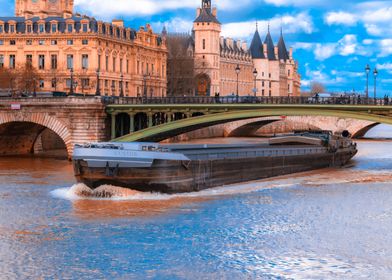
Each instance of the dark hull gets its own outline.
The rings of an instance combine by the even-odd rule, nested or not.
[[[156,160],[151,168],[121,168],[108,170],[108,168],[89,168],[86,162],[82,160],[74,161],[75,174],[78,181],[83,183],[92,188],[96,188],[104,184],[108,184],[135,189],[141,191],[153,191],[169,193],[193,192],[215,187],[268,178],[283,175],[319,169],[329,167],[339,167],[344,165],[355,155],[356,150],[346,148],[334,153],[320,153],[320,154],[272,157],[242,158],[219,160],[192,161],[188,163],[178,161]]]

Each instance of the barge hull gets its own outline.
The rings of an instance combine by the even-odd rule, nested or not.
[[[109,184],[117,186],[130,188],[141,191],[151,191],[169,193],[194,192],[215,187],[263,179],[283,175],[313,170],[330,167],[340,167],[345,165],[356,153],[352,149],[346,148],[333,153],[327,152],[316,154],[289,156],[280,156],[264,157],[206,160],[179,161],[165,160],[155,160],[151,168],[132,168],[110,167],[90,168],[85,160],[74,160],[75,175],[78,181],[85,184],[91,188],[96,188],[104,184]]]

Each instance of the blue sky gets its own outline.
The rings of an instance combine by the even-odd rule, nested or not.
[[[268,22],[270,22],[275,44],[278,39],[280,27],[282,24],[287,45],[294,47],[294,56],[299,62],[303,83],[303,89],[307,89],[312,80],[325,84],[328,90],[333,91],[355,90],[360,91],[365,91],[366,77],[364,70],[366,64],[379,69],[378,86],[379,95],[389,94],[392,98],[392,1],[328,0],[212,0],[213,5],[218,7],[218,18],[222,22],[223,35],[230,37],[250,41],[255,29],[255,23],[259,21],[259,30],[263,37],[266,33]],[[94,16],[99,19],[110,20],[114,18],[120,18],[125,20],[127,25],[136,28],[147,23],[151,24],[156,32],[160,31],[165,23],[170,31],[186,32],[191,29],[192,21],[195,17],[195,9],[200,6],[200,0],[75,0],[75,11]],[[0,0],[0,15],[13,15],[13,0]],[[370,80],[370,93],[373,94],[373,76]]]

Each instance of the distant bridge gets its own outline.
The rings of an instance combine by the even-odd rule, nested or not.
[[[171,104],[142,104],[140,105],[108,105],[107,110],[111,116],[112,124],[112,139],[122,142],[135,141],[161,141],[184,133],[218,124],[222,124],[235,121],[265,117],[284,117],[292,116],[307,117],[311,116],[316,117],[331,117],[341,119],[352,119],[360,121],[363,125],[359,125],[355,131],[352,131],[353,135],[362,135],[377,124],[388,124],[392,125],[392,106],[388,105],[340,105],[310,104]],[[146,126],[138,131],[135,128],[135,117],[144,113]],[[123,120],[117,116],[128,118],[130,133],[123,133],[123,131],[116,129],[123,125]],[[273,121],[269,120],[263,121],[259,120],[254,123],[246,124],[252,126],[252,130],[255,130],[255,125],[261,127]],[[180,117],[176,119],[178,113]]]
[[[52,149],[63,149],[68,157],[72,156],[74,145],[89,142],[107,141],[111,139],[118,141],[158,141],[201,128],[224,123],[230,136],[245,135],[269,124],[287,119],[292,122],[303,122],[324,129],[349,128],[353,135],[361,135],[374,126],[381,123],[392,124],[392,108],[386,100],[331,99],[287,98],[270,98],[266,99],[249,97],[236,99],[231,98],[156,98],[152,99],[132,98],[85,97],[49,97],[45,98],[0,98],[0,155],[19,155],[39,153]],[[227,123],[237,121],[237,123]]]

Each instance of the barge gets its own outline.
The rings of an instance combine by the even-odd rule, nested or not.
[[[94,143],[83,145],[76,145],[73,158],[74,171],[78,182],[83,183],[93,189],[105,184],[129,188],[140,191],[172,193],[193,192],[215,187],[262,179],[277,176],[329,167],[339,167],[343,166],[354,157],[357,152],[356,144],[349,138],[347,131],[338,135],[327,131],[298,131],[293,134],[275,137],[261,143],[227,144],[170,144],[148,143]]]

